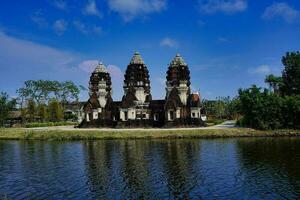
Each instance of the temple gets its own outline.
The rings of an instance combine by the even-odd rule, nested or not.
[[[82,109],[80,128],[103,127],[119,128],[128,127],[189,127],[202,126],[205,124],[202,117],[204,111],[201,106],[200,93],[191,93],[190,72],[188,66],[178,53],[168,67],[166,78],[166,92],[165,99],[159,100],[153,100],[151,94],[151,86],[149,76],[149,72],[146,65],[138,52],[136,52],[128,65],[124,77],[124,94],[121,101],[113,101],[112,96],[112,84],[110,75],[103,63],[100,62],[90,76],[89,89],[89,99],[84,105]]]

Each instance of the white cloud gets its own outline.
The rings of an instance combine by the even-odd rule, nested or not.
[[[261,65],[261,66],[254,68],[250,68],[248,69],[248,73],[252,75],[266,75],[271,73],[271,71],[272,71],[270,66],[266,65]]]
[[[72,66],[77,62],[78,55],[68,52],[57,49],[44,45],[38,44],[34,42],[29,41],[16,38],[8,35],[3,32],[0,32],[0,69],[1,73],[0,86],[0,90],[9,90],[10,88],[14,92],[25,80],[36,79],[72,80],[78,81],[81,74],[77,74],[72,70]]]
[[[92,28],[92,32],[94,32],[96,34],[101,34],[103,32],[101,27],[99,26],[95,26],[93,27]]]
[[[92,73],[95,69],[99,62],[98,60],[87,60],[83,61],[78,65],[79,69],[80,69],[88,73]],[[112,78],[113,77],[117,79],[121,79],[122,81],[123,75],[123,74],[120,68],[115,65],[109,65],[108,64],[107,69],[110,74]]]
[[[123,73],[120,68],[114,65],[108,65],[107,68],[108,72],[110,73],[111,77],[117,79],[121,81],[123,81]]]
[[[166,79],[161,77],[159,77],[155,80],[159,81],[157,82],[163,86],[166,86]]]
[[[70,53],[58,50],[54,48],[43,45],[38,44],[33,42],[14,38],[0,31],[0,42],[1,44],[0,49],[2,61],[11,61],[15,65],[19,67],[25,66],[29,62],[38,64],[37,68],[42,68],[43,66],[47,67],[51,65],[54,66],[58,66],[67,65],[73,61],[75,56]],[[31,66],[33,67],[36,65],[34,64]],[[4,64],[0,66],[5,66]]]
[[[61,35],[66,31],[67,27],[67,22],[65,20],[61,19],[57,20],[56,20],[53,25],[53,28],[56,34]]]
[[[31,17],[31,20],[41,28],[46,28],[48,27],[48,23],[46,19],[42,16],[42,14],[41,10],[36,11]]]
[[[65,81],[66,80],[71,80],[78,84],[86,86],[88,85],[89,77],[89,73],[93,71],[98,64],[98,60],[86,60],[82,59],[83,55],[73,52],[69,52],[44,45],[10,36],[5,33],[0,31],[0,70],[1,74],[0,83],[0,91],[7,91],[9,94],[14,95],[17,88],[21,87],[25,80],[31,80],[44,79]],[[123,73],[121,69],[114,65],[107,65],[107,68],[111,75],[113,84],[114,99],[120,99],[123,94]],[[84,92],[80,98],[85,101],[88,97],[87,92]],[[83,71],[86,72],[83,76]]]
[[[108,64],[107,69],[110,74],[112,80],[113,94],[114,98],[119,99],[121,99],[123,95],[123,85],[124,75],[122,71],[118,66],[114,65],[109,65]]]
[[[83,61],[78,65],[79,69],[80,69],[88,73],[90,73],[94,71],[96,67],[99,62],[98,60],[86,60],[84,61]]]
[[[64,0],[55,0],[52,2],[55,7],[61,10],[67,10],[67,2]]]
[[[95,1],[96,0],[89,0],[84,9],[83,8],[83,13],[87,15],[93,15],[101,18],[102,16],[102,15],[98,8],[97,9],[97,5]]]
[[[224,37],[219,37],[218,39],[217,37],[217,42],[220,43],[225,43],[229,42],[229,39],[228,39]]]
[[[247,0],[199,0],[200,8],[201,11],[206,14],[213,14],[218,12],[222,12],[227,14],[231,14],[244,11],[247,9],[248,5]]]
[[[84,24],[81,22],[76,20],[72,22],[74,23],[73,24],[75,28],[79,31],[84,34],[88,34],[89,31],[87,29],[85,25],[86,24]]]
[[[173,48],[177,48],[179,45],[177,41],[168,37],[164,38],[160,41],[160,46]]]
[[[138,16],[143,16],[151,13],[158,12],[162,11],[162,10],[166,9],[167,5],[167,0],[125,0],[127,1],[121,0],[108,0],[108,5],[110,9],[111,10],[120,14],[124,20],[125,21],[127,22],[133,19]]]
[[[98,26],[85,26],[87,25],[81,22],[82,21],[74,20],[73,23],[74,27],[80,32],[84,34],[88,34],[92,33],[97,34],[101,34],[102,32],[102,28]]]
[[[206,23],[203,21],[199,19],[198,21],[197,19],[197,25],[200,27],[204,26]]]
[[[293,8],[286,3],[282,2],[280,3],[274,3],[270,6],[266,8],[262,16],[262,18],[266,20],[270,20],[276,17],[280,17],[284,19],[286,22],[290,23],[295,21],[300,18],[300,11]]]

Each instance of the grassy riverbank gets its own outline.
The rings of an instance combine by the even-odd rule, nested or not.
[[[265,131],[261,131],[250,129],[240,128],[218,129],[195,129],[187,130],[189,129],[167,130],[159,129],[153,130],[149,129],[141,130],[88,130],[81,129],[71,130],[53,130],[21,129],[16,129],[13,128],[9,129],[0,129],[0,139],[15,140],[85,140],[108,139],[123,139],[160,138],[219,138],[242,137],[265,137],[288,136],[300,136],[300,130],[285,130]]]

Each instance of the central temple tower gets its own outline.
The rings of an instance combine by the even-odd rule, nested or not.
[[[126,70],[124,77],[124,95],[122,99],[121,107],[120,112],[120,118],[123,123],[130,126],[144,126],[149,124],[149,120],[150,114],[149,105],[152,98],[150,91],[150,87],[149,72],[143,60],[138,52],[135,52]]]

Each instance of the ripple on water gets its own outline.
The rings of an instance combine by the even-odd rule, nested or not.
[[[298,167],[300,163],[300,139],[275,139],[261,138],[253,139],[249,139],[183,140],[113,140],[86,142],[33,142],[11,141],[0,141],[0,197],[4,195],[12,199],[143,199],[300,199],[300,171]]]

